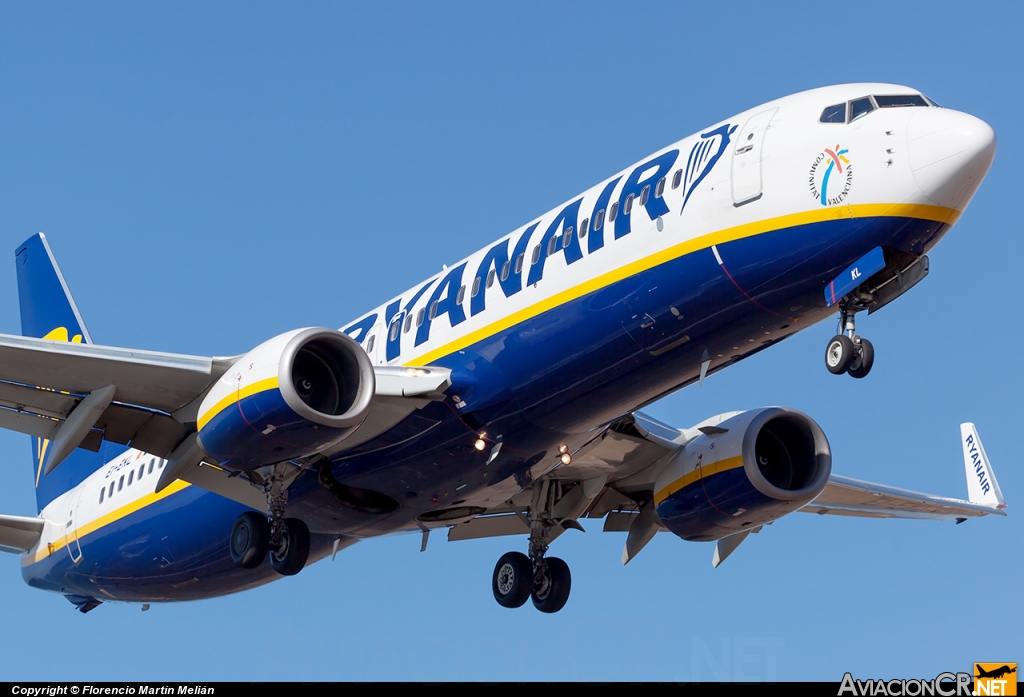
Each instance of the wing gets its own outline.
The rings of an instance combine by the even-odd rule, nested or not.
[[[118,348],[5,335],[0,335],[0,427],[52,440],[62,424],[86,397],[111,385],[117,385],[117,390],[81,446],[96,451],[102,439],[121,444],[128,444],[161,457],[167,457],[173,449],[194,427],[195,418],[186,412],[208,388],[236,359],[202,357]]]
[[[960,428],[961,440],[969,497],[968,501],[934,496],[833,475],[823,492],[810,504],[800,510],[804,512],[875,518],[905,518],[964,521],[969,518],[995,514],[1005,516],[1006,505],[997,480],[974,423],[963,423]]]
[[[652,507],[653,487],[660,466],[701,433],[699,429],[678,430],[637,412],[612,423],[571,458],[571,464],[556,469],[500,505],[455,524],[447,533],[450,541],[530,533],[531,506],[535,500],[555,501],[546,518],[554,525],[546,539],[550,542],[568,528],[578,528],[577,518],[605,518],[604,531],[628,533],[622,561],[627,564],[662,527]],[[961,436],[970,501],[947,498],[831,475],[823,493],[800,510],[811,513],[880,518],[907,518],[962,521],[987,515],[1005,515],[1005,501],[974,424],[962,424]],[[760,532],[760,527],[717,540],[713,563],[717,567],[751,533]]]
[[[40,518],[33,518],[5,515],[0,515],[0,551],[15,553],[25,552],[32,548],[40,538],[46,522]]]
[[[1003,510],[984,504],[941,497],[875,484],[841,476],[833,475],[823,492],[813,502],[802,508],[801,512],[873,518],[902,518],[961,521],[970,518],[988,515],[1006,515]]]
[[[196,411],[203,395],[239,357],[204,357],[136,350],[5,335],[0,335],[0,427],[52,440],[65,423],[73,427],[77,415],[89,410],[99,411],[98,419],[86,421],[86,435],[79,441],[79,446],[97,451],[102,440],[125,444],[166,459],[185,437],[196,430]],[[351,447],[385,432],[418,408],[437,398],[450,384],[450,370],[431,366],[415,369],[375,365],[376,391],[366,422],[338,448]],[[117,386],[110,394],[102,394],[111,386]]]

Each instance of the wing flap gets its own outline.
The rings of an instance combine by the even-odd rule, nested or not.
[[[38,415],[63,419],[81,399],[80,395],[15,383],[0,382],[0,406],[17,411],[24,411],[26,407],[31,407],[31,411]]]

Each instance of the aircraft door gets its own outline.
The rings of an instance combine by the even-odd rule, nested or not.
[[[734,206],[738,207],[760,199],[762,195],[762,158],[764,139],[770,123],[778,108],[774,108],[756,114],[750,117],[734,141],[734,150],[732,160],[732,189]]]
[[[77,518],[78,509],[82,493],[80,489],[77,489],[72,492],[67,511],[67,516],[65,530],[66,544],[66,548],[74,565],[77,566],[82,562],[82,552],[77,532],[78,523]]]

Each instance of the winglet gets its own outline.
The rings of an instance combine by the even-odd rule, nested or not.
[[[969,502],[1000,508],[1006,508],[1005,501],[974,423],[963,423],[960,428],[969,497]]]

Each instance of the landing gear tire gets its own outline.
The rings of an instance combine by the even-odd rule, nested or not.
[[[871,370],[873,364],[874,356],[873,345],[866,339],[861,338],[859,344],[859,351],[857,356],[850,366],[847,372],[851,377],[860,379],[866,377]]]
[[[259,566],[263,561],[267,554],[270,536],[270,526],[265,516],[252,511],[247,511],[239,516],[233,527],[229,543],[231,557],[234,563],[242,568],[253,569]]]
[[[836,335],[829,342],[826,350],[825,359],[826,366],[829,371],[834,374],[841,374],[847,372],[858,355],[857,351],[851,339],[844,335]]]
[[[571,576],[569,567],[562,559],[554,557],[546,557],[543,563],[544,567],[535,579],[532,595],[533,604],[540,611],[546,613],[556,613],[564,607],[569,597],[571,586]]]
[[[270,551],[270,559],[272,567],[281,575],[290,576],[299,573],[303,568],[308,558],[310,550],[310,535],[308,527],[302,520],[294,518],[287,518],[283,522],[278,548]]]
[[[530,598],[534,583],[534,576],[532,564],[528,556],[519,552],[509,552],[502,556],[496,564],[492,578],[492,589],[495,600],[505,608],[519,608]]]

